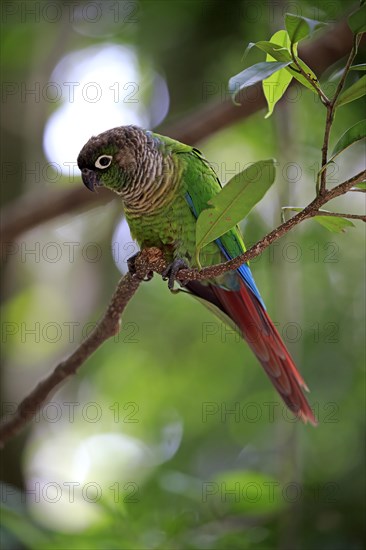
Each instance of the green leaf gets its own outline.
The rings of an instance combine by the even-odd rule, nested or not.
[[[366,63],[360,63],[362,64],[357,64],[350,67],[349,70],[353,70],[364,71],[366,70]]]
[[[292,79],[292,75],[284,68],[274,73],[269,77],[263,80],[263,90],[268,106],[268,112],[265,116],[266,119],[271,115],[276,104],[284,94]],[[287,50],[290,45],[287,31],[281,30],[272,35],[270,43],[273,44],[277,44]],[[274,58],[267,52],[266,61],[272,61]]]
[[[296,43],[308,37],[314,33],[314,31],[327,24],[322,22],[293,14],[287,13],[285,16],[285,26],[291,41],[291,43]]]
[[[360,8],[351,14],[348,18],[348,24],[353,33],[356,34],[366,32],[366,4],[362,4]]]
[[[293,77],[306,87],[316,93],[317,93],[313,86],[308,81],[300,72],[299,70],[293,62],[290,51],[284,47],[280,47],[275,43],[268,41],[260,41],[252,45],[264,51],[278,61],[292,60],[286,64],[286,69],[290,74]],[[307,75],[316,82],[317,78],[314,72],[300,59],[296,55],[296,60]],[[297,49],[295,44],[294,47],[294,53],[297,54]]]
[[[288,48],[282,45],[277,43],[277,41],[259,41],[253,45],[260,49],[269,55],[277,61],[284,61],[282,62],[288,61],[292,62],[291,54]],[[280,33],[284,33],[287,38],[288,36],[286,31],[278,31],[274,36]],[[285,42],[285,38],[281,35],[280,35],[283,42]]]
[[[247,216],[250,211],[261,199],[269,188],[273,183],[275,178],[275,172],[274,159],[269,159],[254,163],[244,170],[236,175],[225,185],[221,191],[208,202],[212,207],[202,211],[197,220],[196,227],[196,252],[198,257],[199,250],[231,229],[240,221]]]
[[[326,78],[326,73],[323,73],[322,78],[325,82],[324,83],[325,85],[330,82],[335,82],[340,80],[344,73],[345,68],[344,66],[340,68],[333,72]],[[362,64],[360,64],[351,66],[348,70],[352,70],[362,72],[366,70],[366,63]]]
[[[353,126],[347,129],[344,133],[340,138],[333,149],[331,158],[328,162],[332,161],[337,155],[357,141],[358,141],[366,137],[366,119],[360,121]]]
[[[366,76],[363,76],[356,82],[344,91],[339,97],[336,103],[337,108],[338,107],[353,101],[365,95],[366,91]]]
[[[313,217],[314,220],[327,229],[332,232],[340,233],[344,232],[346,228],[350,227],[354,227],[354,224],[349,220],[345,218],[334,216],[322,216],[321,215]]]
[[[254,65],[246,69],[240,73],[236,75],[229,80],[229,89],[230,93],[234,96],[242,89],[253,85],[263,80],[275,72],[281,69],[292,62],[288,61],[286,62],[261,62]]]

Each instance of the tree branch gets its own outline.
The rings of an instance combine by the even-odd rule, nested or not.
[[[137,290],[142,280],[150,277],[151,272],[162,274],[167,267],[162,251],[157,248],[142,249],[134,264],[134,274],[129,273],[120,280],[104,315],[94,330],[74,352],[65,360],[58,364],[51,374],[37,385],[34,389],[19,405],[13,417],[3,419],[0,428],[0,446],[4,445],[9,439],[17,434],[34,416],[61,382],[75,374],[80,366],[109,338],[117,334],[120,328],[120,318],[127,304]],[[284,235],[301,222],[317,215],[319,208],[329,201],[347,192],[354,185],[366,177],[366,170],[328,191],[323,195],[318,195],[307,207],[272,231],[241,255],[227,262],[199,270],[195,269],[182,269],[177,274],[176,279],[182,283],[192,280],[210,279],[228,271],[236,269],[241,265],[262,253],[264,249]]]
[[[6,441],[17,434],[33,417],[60,383],[77,372],[79,368],[105,341],[119,332],[120,326],[120,318],[126,306],[151,268],[155,266],[154,260],[155,256],[150,252],[140,256],[139,269],[134,275],[126,274],[119,282],[108,307],[103,317],[93,331],[69,357],[57,365],[51,374],[39,383],[33,390],[19,405],[14,415],[10,418],[3,418],[0,427],[0,447],[4,445]]]
[[[83,186],[79,185],[70,189],[44,190],[39,193],[33,193],[21,197],[12,203],[3,210],[1,214],[1,242],[4,244],[10,243],[16,239],[20,234],[38,225],[61,215],[82,209],[83,207],[94,206],[112,200],[112,197],[108,190],[102,188],[98,189],[98,193],[91,193],[86,191]]]

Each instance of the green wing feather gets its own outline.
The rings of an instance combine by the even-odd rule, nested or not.
[[[187,168],[185,172],[186,184],[187,201],[192,209],[195,216],[198,217],[202,210],[209,208],[208,201],[222,189],[221,184],[217,175],[212,167],[199,150],[190,147],[190,152],[184,151],[179,151],[178,154],[187,158]],[[220,239],[223,247],[229,256],[233,258],[245,251],[245,246],[238,226],[235,227],[223,235]]]

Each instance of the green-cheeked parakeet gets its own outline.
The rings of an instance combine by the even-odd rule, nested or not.
[[[122,126],[104,132],[88,141],[82,149],[78,157],[78,164],[84,184],[92,191],[98,186],[104,186],[116,192],[122,199],[126,218],[132,234],[142,248],[157,247],[162,250],[169,265],[180,262],[192,267],[198,267],[196,257],[196,220],[202,210],[208,208],[208,201],[222,189],[217,176],[208,162],[197,149],[161,135],[132,126]],[[191,281],[186,286],[187,290],[218,310],[234,322],[260,362],[271,381],[290,410],[306,421],[317,423],[303,392],[306,386],[267,312],[248,265],[244,263],[240,268],[208,281]],[[239,228],[235,227],[205,247],[200,252],[201,266],[215,265],[244,253],[245,247]]]

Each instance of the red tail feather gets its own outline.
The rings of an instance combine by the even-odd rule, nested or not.
[[[297,369],[278,332],[267,313],[257,299],[243,282],[239,291],[228,291],[216,286],[211,287],[216,297],[226,312],[234,321],[241,331],[243,336],[259,360],[268,376],[285,403],[294,414],[299,416],[305,423],[309,421],[313,426],[317,424],[315,417],[305,397],[301,388],[308,389]]]

